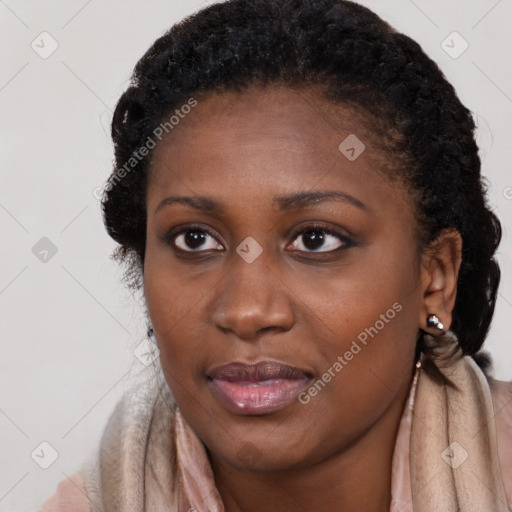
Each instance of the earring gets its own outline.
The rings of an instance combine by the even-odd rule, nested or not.
[[[442,331],[444,330],[444,326],[443,324],[438,317],[434,314],[430,314],[427,318],[426,325],[430,328],[435,328]]]
[[[148,327],[147,334],[147,336],[150,340],[153,337],[154,333],[154,331],[152,327]]]

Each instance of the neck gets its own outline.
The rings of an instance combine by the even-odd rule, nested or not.
[[[398,428],[408,393],[405,388],[395,399],[379,419],[354,441],[337,453],[313,466],[289,471],[271,472],[244,471],[226,464],[210,454],[216,485],[224,503],[226,512],[259,512],[263,510],[271,510],[275,512],[295,512],[299,510],[328,510],[334,512],[389,512],[391,499],[391,484],[392,462]]]

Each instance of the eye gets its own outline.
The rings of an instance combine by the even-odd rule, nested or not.
[[[322,225],[314,225],[308,226],[300,231],[290,247],[295,250],[306,252],[333,252],[333,251],[351,246],[351,241],[348,237]]]
[[[189,227],[191,228],[183,229],[176,233],[171,233],[168,238],[169,243],[175,246],[179,249],[185,252],[197,252],[211,250],[223,250],[223,246],[217,242],[215,238],[206,228]]]
[[[326,253],[348,248],[352,245],[352,241],[346,236],[332,229],[322,225],[314,224],[306,227],[297,233],[296,237],[293,242],[289,247],[293,250],[303,252]],[[200,253],[210,251],[221,251],[225,249],[217,240],[216,236],[204,227],[191,226],[179,230],[173,229],[165,238],[165,242],[182,252],[191,253]]]

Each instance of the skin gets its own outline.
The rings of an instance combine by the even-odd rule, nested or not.
[[[252,87],[241,93],[209,93],[198,98],[198,104],[153,151],[147,191],[147,237],[144,273],[144,290],[166,380],[185,419],[206,446],[218,488],[227,512],[320,510],[341,511],[388,511],[390,506],[391,464],[397,430],[413,375],[415,346],[419,328],[435,333],[426,327],[427,315],[435,312],[448,329],[455,300],[461,243],[458,232],[446,230],[431,250],[419,252],[414,207],[404,187],[385,178],[378,169],[387,157],[373,149],[372,138],[358,114],[347,107],[330,105],[314,89],[292,90],[283,86]],[[309,371],[315,382],[346,352],[364,329],[374,325],[396,302],[403,307],[306,406],[297,400],[272,414],[244,416],[229,412],[212,394],[205,375],[214,367],[234,361],[250,363],[265,360],[279,361]],[[364,209],[345,201],[328,200],[282,212],[273,204],[274,197],[306,191],[339,191],[365,204]],[[208,196],[224,204],[224,212],[201,211],[179,202],[157,207],[169,196]],[[350,239],[350,243],[321,231],[325,243],[314,246],[299,232],[316,221]],[[186,244],[184,235],[165,240],[172,228],[210,229],[199,249]],[[367,148],[355,161],[349,161],[337,147],[350,134],[356,134]],[[250,264],[235,251],[249,235],[262,247],[262,253]]]

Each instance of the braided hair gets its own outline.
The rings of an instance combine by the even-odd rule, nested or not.
[[[347,0],[229,0],[208,7],[184,19],[158,38],[136,65],[130,85],[118,101],[112,121],[112,134],[115,150],[115,166],[104,190],[102,204],[106,231],[119,244],[112,257],[127,266],[123,277],[130,288],[142,287],[146,231],[146,213],[145,196],[149,170],[149,157],[133,159],[157,127],[177,109],[195,95],[216,91],[240,91],[252,84],[283,84],[290,87],[317,86],[327,100],[355,107],[373,119],[370,126],[392,165],[386,166],[385,174],[400,180],[410,193],[415,205],[419,247],[427,247],[444,228],[456,228],[464,241],[451,329],[459,337],[462,353],[473,356],[483,369],[490,362],[478,352],[486,337],[493,314],[501,272],[494,256],[501,237],[500,222],[488,206],[475,137],[475,124],[470,111],[463,105],[439,68],[412,39],[398,32],[369,9]],[[428,351],[419,332],[417,351]],[[133,166],[119,178],[120,170],[132,159]]]

